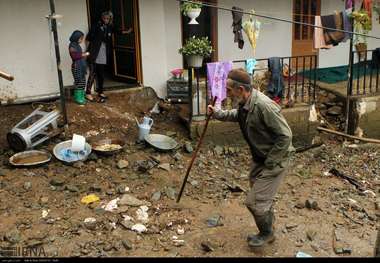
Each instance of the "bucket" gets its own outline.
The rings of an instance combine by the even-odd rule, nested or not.
[[[151,126],[147,125],[142,125],[144,124],[140,125],[139,126],[139,135],[138,139],[139,141],[143,141],[145,136],[149,134],[150,132]]]

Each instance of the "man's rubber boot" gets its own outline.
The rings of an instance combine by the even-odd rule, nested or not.
[[[258,248],[263,246],[269,243],[271,243],[275,240],[273,227],[274,219],[274,214],[272,210],[271,210],[266,213],[266,214],[262,216],[256,216],[258,215],[253,216],[255,217],[256,224],[259,230],[259,234],[257,235],[249,235],[248,238],[248,245],[253,248]]]

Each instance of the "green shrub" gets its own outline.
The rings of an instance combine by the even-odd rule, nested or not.
[[[213,49],[211,43],[207,37],[196,38],[195,36],[192,37],[186,40],[185,45],[181,48],[179,49],[179,53],[184,55],[187,56],[195,55],[199,55],[203,57],[209,57],[214,50]]]

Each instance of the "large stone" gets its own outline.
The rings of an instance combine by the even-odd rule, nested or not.
[[[158,191],[154,193],[153,194],[151,198],[152,201],[159,201],[161,197],[161,193],[162,192]]]
[[[192,153],[193,152],[193,148],[191,142],[186,142],[185,145],[185,149],[187,153]]]
[[[117,164],[117,167],[120,169],[124,169],[128,167],[129,166],[129,162],[126,160],[119,160]]]
[[[55,178],[51,180],[50,183],[51,185],[56,186],[63,186],[65,182],[63,179],[57,178]]]
[[[30,190],[32,187],[32,183],[30,182],[25,182],[23,188],[26,190]]]
[[[119,200],[118,204],[121,206],[126,205],[130,206],[137,207],[145,205],[149,206],[151,205],[150,203],[146,201],[140,200],[131,195],[127,194],[124,194],[122,198]]]
[[[173,200],[176,198],[176,190],[174,188],[170,187],[166,187],[165,192],[165,193],[167,196],[169,198]]]

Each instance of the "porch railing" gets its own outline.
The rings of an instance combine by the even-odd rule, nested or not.
[[[282,72],[289,71],[288,77],[284,76],[284,82],[283,99],[295,103],[302,102],[300,103],[313,104],[316,100],[316,88],[318,57],[315,55],[308,55],[304,56],[280,57],[281,69]],[[210,93],[208,88],[207,77],[202,82],[200,77],[201,69],[197,68],[188,68],[188,80],[189,86],[188,90],[189,102],[189,121],[196,120],[200,120],[204,119],[207,111],[207,106],[210,100]],[[258,64],[268,65],[269,58],[257,59]],[[235,69],[240,63],[244,67],[245,60],[237,60],[233,62]],[[255,69],[255,72],[259,71],[268,70],[267,65],[266,67]],[[200,98],[201,88],[201,84],[204,85],[204,92]],[[194,103],[193,98],[196,92],[196,100]]]
[[[359,51],[353,51],[352,55],[354,59],[354,62],[351,67],[351,73],[349,81],[350,81],[350,86],[348,92],[349,96],[357,96],[374,95],[380,93],[379,81],[379,77],[380,71],[379,66],[372,58],[375,50]]]

